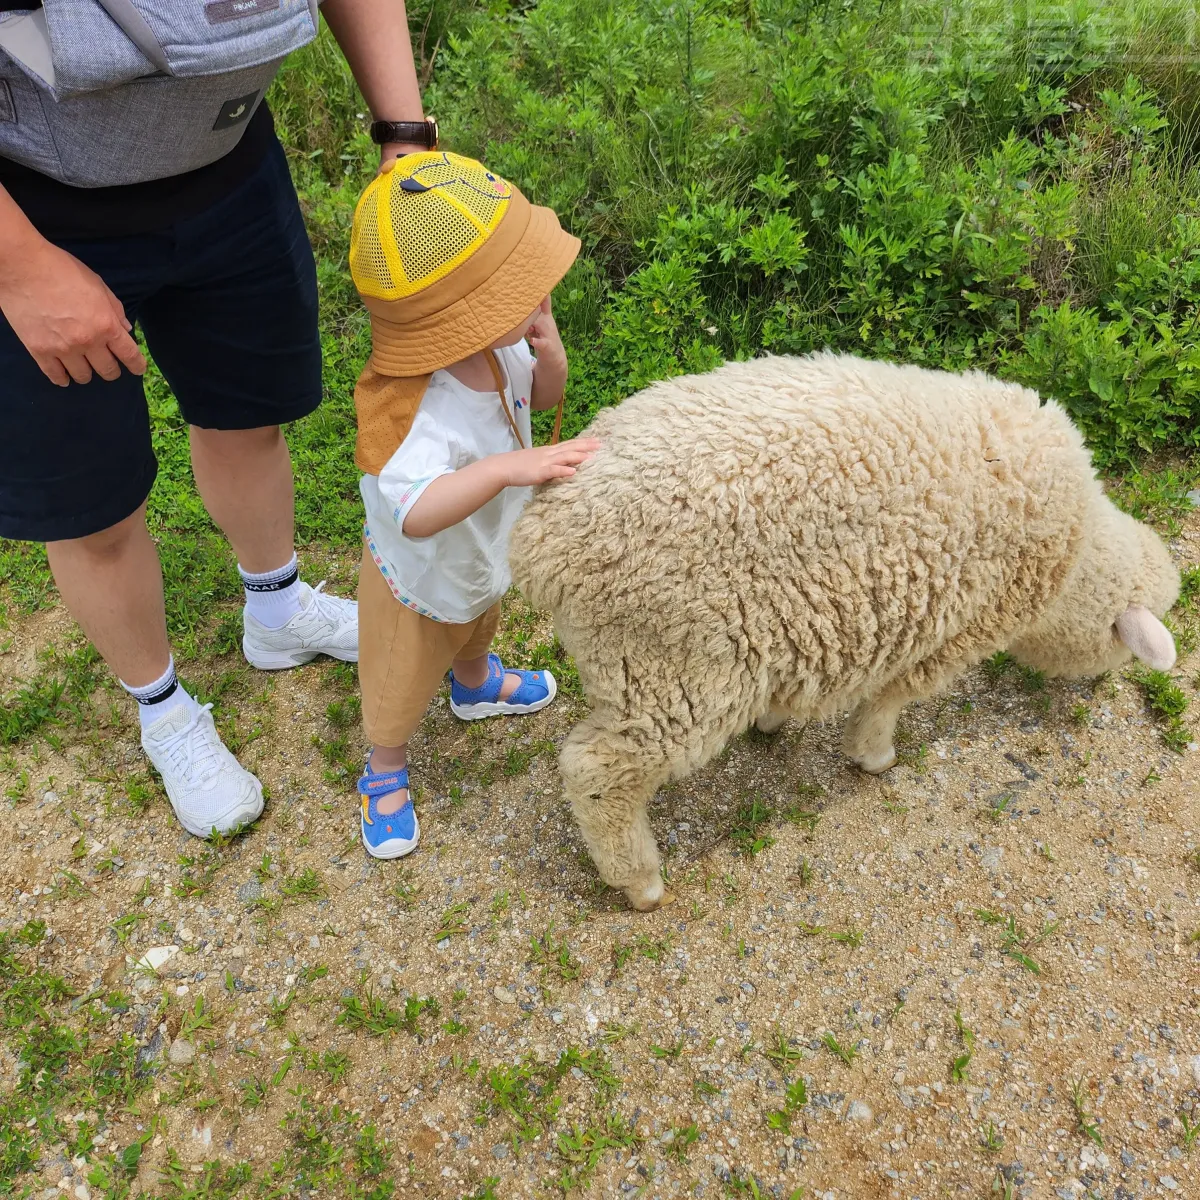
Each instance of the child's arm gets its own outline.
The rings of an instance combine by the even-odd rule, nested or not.
[[[558,444],[491,455],[463,468],[440,476],[430,483],[405,516],[402,528],[405,535],[414,538],[429,537],[458,523],[479,510],[508,486],[532,486],[573,475],[578,465],[587,460],[601,445],[594,438],[580,438]]]
[[[539,313],[529,331],[527,337],[536,359],[534,366],[532,391],[530,400],[532,409],[539,410],[557,407],[563,396],[568,370],[566,353],[551,312],[551,301],[548,295],[542,302]]]

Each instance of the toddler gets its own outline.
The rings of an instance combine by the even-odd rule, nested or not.
[[[434,150],[397,159],[365,190],[355,212],[350,259],[352,276],[372,319],[372,355],[356,386],[357,448],[366,518],[359,588],[359,667],[364,728],[372,745],[359,786],[363,845],[376,858],[398,858],[415,850],[420,832],[409,791],[406,746],[449,668],[452,712],[462,720],[536,712],[555,698],[552,674],[508,669],[489,650],[497,627],[501,598],[511,584],[507,555],[509,533],[534,485],[570,475],[599,445],[589,438],[532,448],[529,410],[557,407],[554,442],[560,428],[567,362],[548,298],[579,252],[579,241],[562,230],[553,211],[531,205],[516,188],[473,160]]]

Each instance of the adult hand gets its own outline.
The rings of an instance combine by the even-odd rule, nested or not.
[[[380,147],[381,155],[379,172],[390,171],[400,157],[414,153],[422,153],[426,151],[427,147],[417,144],[385,143]]]
[[[16,334],[47,377],[58,386],[90,382],[94,372],[107,380],[116,380],[123,365],[134,374],[143,374],[147,364],[131,334],[132,325],[126,318],[122,305],[103,280],[75,257],[34,233],[20,252],[0,254],[0,309]]]
[[[578,466],[591,457],[601,446],[600,440],[593,438],[578,438],[554,445],[509,452],[503,455],[505,472],[506,486],[533,486],[574,475]]]

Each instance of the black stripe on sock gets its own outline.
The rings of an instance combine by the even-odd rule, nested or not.
[[[287,575],[278,581],[270,582],[249,582],[243,575],[242,580],[245,590],[258,593],[268,593],[283,590],[298,582],[298,567],[292,569]]]
[[[178,684],[177,678],[173,673],[169,682],[156,692],[148,696],[134,696],[138,703],[142,705],[151,705],[156,704],[170,697],[177,690]]]

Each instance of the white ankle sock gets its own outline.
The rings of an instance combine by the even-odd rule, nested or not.
[[[294,553],[289,562],[276,570],[260,574],[248,573],[239,566],[238,570],[244,586],[246,609],[260,624],[269,629],[279,629],[301,610],[301,584],[298,573],[297,559]]]
[[[150,684],[137,687],[131,686],[120,680],[121,686],[137,701],[141,728],[145,729],[163,717],[169,711],[181,704],[187,705],[193,712],[198,706],[196,702],[178,683],[172,655],[165,673]]]

